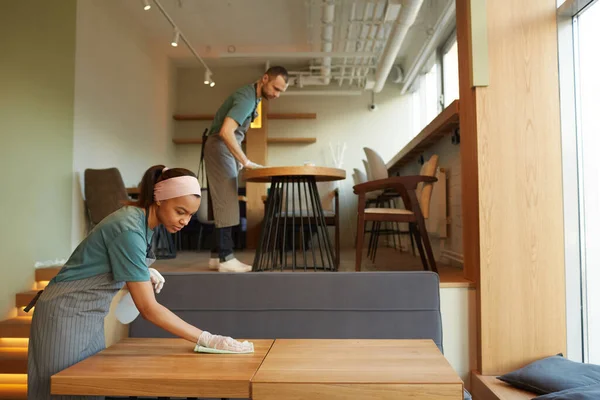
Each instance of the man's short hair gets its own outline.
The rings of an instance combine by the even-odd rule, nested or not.
[[[284,67],[280,66],[273,66],[268,69],[265,73],[269,76],[269,80],[275,79],[278,76],[282,76],[286,84],[287,82],[288,84],[288,73],[286,69]]]

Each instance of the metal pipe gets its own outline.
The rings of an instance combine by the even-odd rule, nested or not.
[[[323,23],[322,32],[322,51],[325,53],[331,53],[333,49],[333,39],[334,25],[333,27],[335,6],[333,0],[323,0],[322,23]],[[321,73],[323,84],[328,85],[331,79],[330,75],[331,57],[323,57]]]
[[[389,20],[392,12],[390,6],[384,3],[383,6],[384,7],[382,15],[381,23],[377,25],[377,29],[374,37],[372,41],[372,45],[370,49],[371,52],[376,53],[381,52],[381,46],[378,45],[383,42],[385,47],[385,22]],[[365,83],[369,74],[369,69],[368,67],[375,58],[374,55],[363,60],[363,66],[361,66],[362,78]]]
[[[351,23],[350,22],[354,19],[356,10],[356,2],[353,2],[352,5],[350,13],[349,22],[347,29],[346,34],[346,40],[345,51],[348,52],[350,51],[350,39],[352,28],[353,28]],[[342,75],[344,76],[346,72],[346,68],[345,66],[346,62],[346,58],[343,59],[342,71]],[[339,86],[341,87],[343,83],[343,76],[339,81]]]
[[[357,50],[364,51],[364,45],[363,36],[368,36],[368,27],[364,23],[359,31],[357,39]],[[371,5],[371,1],[364,4],[363,13],[363,20],[366,21],[369,16],[369,6]],[[353,65],[354,64],[351,70],[349,84],[352,85],[356,71],[357,60],[355,57]]]
[[[382,25],[375,25],[376,20],[377,16],[377,12],[379,7],[379,0],[376,0],[373,6],[373,10],[366,40],[365,46],[364,50],[368,49],[372,52],[375,46],[375,39]],[[360,61],[361,68],[358,69],[358,74],[361,78],[363,73],[362,65],[368,63],[369,57],[363,57]],[[382,20],[385,20],[385,9],[384,11]],[[359,79],[359,85],[360,83],[360,77]]]
[[[414,23],[424,0],[403,0],[401,12],[399,14],[387,45],[379,63],[379,67],[376,74],[376,81],[373,91],[377,93],[382,90],[404,40],[409,29]]]
[[[320,75],[316,75],[311,72],[305,71],[288,71],[288,75],[291,77],[302,77],[302,79],[307,79],[320,78]],[[346,77],[346,75],[341,72],[337,73],[332,73],[329,75],[331,78],[338,77],[336,78]],[[307,85],[311,84],[315,84],[317,83],[310,81],[312,82],[303,81],[303,83]],[[375,67],[367,67],[367,69],[372,69]],[[361,68],[363,68],[362,65]]]
[[[219,53],[218,58],[226,59],[237,58],[253,58],[276,59],[283,59],[292,58],[301,59],[299,58],[309,59],[326,57],[337,58],[341,58],[345,57],[350,58],[367,57],[374,56],[374,53],[366,52],[315,52],[268,52],[246,53]]]
[[[376,69],[378,65],[374,64],[367,64],[360,67],[363,68]],[[342,64],[337,64],[339,65],[333,65],[332,64],[331,69],[336,69],[348,67]],[[308,68],[311,70],[320,70],[321,68],[321,66],[309,66]],[[299,73],[303,73],[307,71],[305,71],[299,71]]]
[[[363,95],[363,92],[359,90],[294,90],[292,91],[287,91],[282,93],[281,96],[337,96],[358,95]]]
[[[407,72],[400,94],[403,95],[407,92],[410,86],[433,52],[441,39],[441,35],[445,32],[448,25],[455,21],[456,11],[455,1],[449,1],[446,7],[439,18],[436,22],[433,33],[423,45],[413,63]]]

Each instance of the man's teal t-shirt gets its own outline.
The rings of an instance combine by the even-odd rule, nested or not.
[[[100,222],[79,245],[59,273],[52,279],[50,283],[80,280],[106,273],[112,273],[115,281],[148,281],[150,277],[146,261],[147,247],[152,238],[153,230],[146,227],[145,214],[143,210],[134,206],[125,206],[109,215]]]
[[[253,84],[248,84],[238,89],[226,99],[216,113],[209,131],[209,135],[216,134],[221,130],[225,117],[229,117],[236,121],[241,126],[248,117],[250,117],[258,103],[258,100],[256,96],[256,90]]]

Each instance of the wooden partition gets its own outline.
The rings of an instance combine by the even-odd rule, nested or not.
[[[556,0],[457,0],[457,33],[459,57],[460,95],[460,113],[464,254],[468,277],[476,281],[478,292],[479,361],[478,370],[485,375],[501,374],[537,359],[566,351],[564,252],[562,195],[561,138],[559,115],[556,11]],[[473,46],[473,38],[481,36],[470,30],[483,28],[487,36],[487,46]],[[486,76],[486,86],[474,87],[473,76],[481,77],[481,72]],[[480,66],[487,67],[486,71],[472,71]]]

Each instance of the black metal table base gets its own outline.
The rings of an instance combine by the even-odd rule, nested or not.
[[[331,242],[328,233],[324,214],[316,183],[315,176],[287,176],[285,177],[273,177],[265,208],[265,212],[259,241],[253,265],[253,271],[279,270],[292,270],[303,269],[304,271],[313,270],[335,271],[335,265]]]

